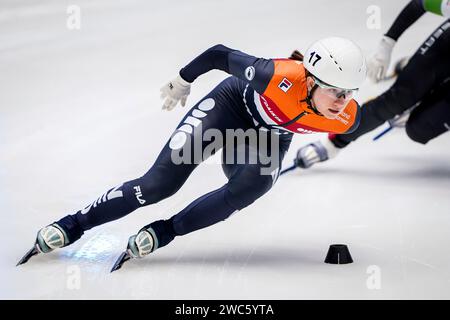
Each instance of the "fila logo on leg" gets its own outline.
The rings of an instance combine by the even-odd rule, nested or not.
[[[135,195],[137,199],[141,205],[145,204],[146,201],[140,197],[142,197],[142,194],[140,186],[135,186],[134,188],[136,192],[135,191]]]
[[[279,83],[278,87],[284,92],[286,93],[290,88],[291,88],[292,84],[287,78],[283,78],[283,80]]]

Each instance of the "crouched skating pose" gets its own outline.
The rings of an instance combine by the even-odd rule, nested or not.
[[[337,36],[317,41],[310,46],[304,56],[295,50],[289,59],[270,59],[258,58],[221,45],[211,47],[181,69],[178,76],[161,89],[164,100],[163,109],[171,110],[180,102],[183,107],[190,92],[191,83],[199,76],[213,69],[219,69],[231,74],[189,110],[149,170],[141,177],[121,184],[108,190],[88,206],[45,227],[38,232],[35,246],[20,263],[26,262],[31,256],[40,252],[48,252],[68,245],[79,239],[85,231],[102,224],[121,218],[141,207],[156,203],[176,193],[200,162],[192,159],[204,153],[214,142],[204,137],[209,129],[225,137],[222,144],[215,149],[223,148],[223,169],[228,179],[227,183],[195,200],[185,208],[167,220],[155,221],[145,226],[129,239],[126,252],[127,257],[140,258],[170,243],[174,238],[214,224],[226,219],[232,214],[245,208],[270,190],[278,178],[282,160],[289,147],[293,135],[315,132],[350,133],[358,127],[360,114],[359,107],[353,96],[365,79],[366,71],[365,60],[360,49],[351,41]],[[227,140],[227,130],[255,131],[257,138],[252,142],[245,140],[235,144]],[[263,153],[275,161],[261,161]],[[244,161],[236,161],[237,156],[244,153]],[[256,155],[257,161],[250,161],[249,155]]]

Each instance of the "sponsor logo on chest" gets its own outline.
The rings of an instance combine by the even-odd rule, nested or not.
[[[341,113],[341,114],[336,117],[336,119],[346,125],[350,124],[349,123],[350,115],[348,113],[344,112]]]
[[[267,113],[274,117],[274,118],[278,123],[282,123],[283,122],[275,112],[271,106],[269,104],[266,99],[262,96],[260,96],[260,100],[265,109]]]
[[[287,93],[287,92],[292,86],[292,82],[287,79],[288,78],[283,78],[281,82],[280,82],[278,86],[283,92]]]
[[[304,129],[300,127],[299,127],[295,129],[297,130],[297,131],[303,134],[311,134],[316,133],[315,131]]]

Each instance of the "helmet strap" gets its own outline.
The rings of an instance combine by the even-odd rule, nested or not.
[[[309,109],[310,109],[316,114],[320,116],[323,116],[317,109],[313,104],[312,101],[312,96],[315,91],[318,87],[319,86],[315,83],[311,90],[308,92],[307,97],[302,101],[305,101],[307,104]]]

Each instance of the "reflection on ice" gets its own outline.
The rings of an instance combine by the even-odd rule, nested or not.
[[[75,249],[69,250],[62,250],[62,255],[66,256],[75,262],[76,260],[81,261],[102,262],[109,260],[114,254],[118,247],[120,243],[120,238],[106,231],[101,231],[90,238],[80,249],[76,250]]]

